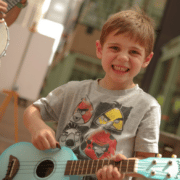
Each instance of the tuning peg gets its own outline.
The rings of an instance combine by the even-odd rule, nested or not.
[[[169,178],[171,178],[171,174],[169,173],[167,173],[166,177]]]
[[[152,177],[153,176],[157,173],[153,170],[151,172]]]
[[[171,161],[170,159],[168,162],[168,165],[172,165],[173,163],[172,159]]]
[[[177,155],[173,154],[172,155],[171,157],[173,158],[177,158]]]
[[[156,158],[157,157],[158,158],[162,158],[162,154],[157,154]]]
[[[157,163],[158,162],[154,159],[152,162],[153,165],[156,165]]]

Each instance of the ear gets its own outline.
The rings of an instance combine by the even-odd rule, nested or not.
[[[102,57],[102,47],[99,40],[97,40],[96,43],[96,54],[99,59],[103,58]]]
[[[142,68],[146,68],[149,64],[154,54],[152,51],[146,58],[142,65]]]

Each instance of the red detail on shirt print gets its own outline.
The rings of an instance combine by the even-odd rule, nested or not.
[[[109,132],[105,132],[104,130],[97,132],[89,137],[86,142],[86,147],[84,151],[86,155],[90,157],[90,158],[95,160],[98,159],[110,158],[113,155],[115,155],[116,147],[117,143],[116,139],[113,138]]]
[[[81,102],[78,105],[74,112],[73,117],[74,121],[78,124],[87,123],[90,119],[92,116],[93,108],[91,103],[87,97],[83,98]]]

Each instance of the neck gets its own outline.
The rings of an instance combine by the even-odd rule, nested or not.
[[[116,162],[112,160],[81,160],[77,161],[68,161],[66,166],[65,175],[81,175],[83,176],[88,175],[92,175],[96,174],[96,172],[104,166],[107,165],[113,165],[113,166],[118,168],[119,172],[124,173],[132,173],[136,171],[135,169],[136,165],[136,160],[123,160],[119,162]]]
[[[98,82],[100,86],[106,89],[113,90],[124,90],[133,88],[135,85],[133,82],[129,83],[130,84],[122,83],[112,82],[112,80],[109,80],[109,79],[105,77],[105,78],[102,79]]]

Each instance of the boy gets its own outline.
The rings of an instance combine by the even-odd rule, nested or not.
[[[134,77],[140,72],[141,68],[147,67],[153,56],[154,30],[150,18],[141,12],[136,10],[128,10],[117,13],[109,18],[102,29],[100,40],[96,41],[96,50],[97,56],[102,62],[102,66],[105,72],[104,79],[70,82],[57,88],[49,94],[46,98],[42,98],[26,109],[24,116],[24,120],[25,124],[32,136],[32,142],[36,148],[42,150],[51,148],[55,148],[57,141],[63,146],[71,148],[79,159],[101,159],[113,157],[115,161],[132,157],[143,158],[154,156],[158,151],[158,144],[160,120],[160,106],[154,98],[144,92],[138,85],[133,82]],[[117,169],[110,166],[105,166],[96,173],[97,179],[110,180],[123,179],[125,175],[120,173]],[[56,137],[54,131],[41,120],[54,120],[58,122]],[[96,179],[96,177],[87,177],[83,179]]]

